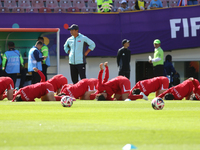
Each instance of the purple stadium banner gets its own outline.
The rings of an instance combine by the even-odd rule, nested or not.
[[[153,39],[161,39],[161,46],[164,51],[173,50],[196,47],[200,47],[200,6],[193,6],[191,7],[184,7],[153,10],[144,11],[128,13],[123,13],[99,14],[95,13],[85,14],[61,13],[0,13],[0,28],[11,28],[14,23],[19,24],[20,28],[60,28],[60,53],[62,56],[67,55],[63,50],[63,46],[66,40],[70,35],[69,31],[64,28],[64,24],[70,25],[75,23],[79,25],[79,32],[89,37],[96,43],[96,47],[94,51],[89,53],[89,56],[117,56],[117,51],[121,46],[121,41],[125,38],[131,40],[130,48],[132,54],[137,54],[141,53],[152,52],[154,48],[153,45]]]

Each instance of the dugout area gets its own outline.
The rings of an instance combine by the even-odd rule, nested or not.
[[[32,48],[35,44],[37,40],[40,36],[44,38],[44,43],[48,46],[49,50],[50,61],[51,65],[49,66],[47,70],[48,78],[50,78],[54,75],[59,73],[59,69],[60,51],[60,46],[59,48],[60,42],[60,29],[58,28],[0,28],[0,50],[1,54],[8,50],[7,43],[12,40],[15,44],[15,48],[20,51],[20,52],[24,59],[24,64],[27,69],[28,63],[28,55],[30,48]],[[30,72],[28,75],[27,73],[27,77],[31,76]],[[20,73],[19,76],[20,78]]]

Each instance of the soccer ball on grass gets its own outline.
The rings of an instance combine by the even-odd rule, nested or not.
[[[61,100],[61,105],[64,107],[71,107],[73,104],[73,98],[69,96],[63,96]]]
[[[153,108],[153,109],[158,110],[162,110],[164,106],[164,102],[162,98],[158,97],[157,97],[153,99],[151,103]]]

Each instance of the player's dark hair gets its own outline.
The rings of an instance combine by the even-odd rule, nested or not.
[[[44,42],[44,38],[42,37],[38,37],[38,40],[43,40]]]
[[[193,94],[192,96],[192,100],[197,100],[196,96]]]
[[[8,46],[10,47],[14,47],[15,46],[14,42],[10,41],[9,43],[8,41]]]
[[[174,97],[171,93],[167,93],[164,97],[165,100],[173,100],[174,98]]]
[[[40,41],[38,41],[37,40],[36,45],[42,45],[44,44]]]
[[[64,93],[59,93],[58,96],[64,96],[62,95],[66,96],[66,94]]]
[[[101,95],[97,96],[96,99],[98,101],[105,101],[106,99],[102,93]]]
[[[139,90],[141,89],[135,89],[132,91],[132,95],[139,95],[141,91]]]
[[[15,98],[16,102],[24,101],[21,99],[21,95],[17,95]]]
[[[165,58],[165,61],[167,61],[171,62],[172,60],[172,56],[171,55],[167,55]]]

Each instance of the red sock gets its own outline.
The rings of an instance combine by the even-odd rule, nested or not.
[[[141,99],[143,98],[143,95],[129,95],[129,97],[128,98],[132,100]]]
[[[57,101],[61,101],[61,98],[64,96],[54,96],[56,100]]]

